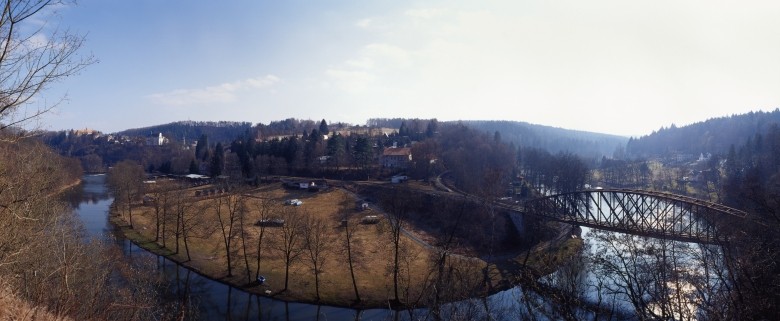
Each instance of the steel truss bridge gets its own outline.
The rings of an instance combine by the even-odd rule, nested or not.
[[[562,222],[625,233],[698,243],[716,243],[726,241],[716,230],[718,219],[727,216],[745,218],[747,213],[720,204],[668,193],[642,190],[614,189],[599,189],[566,193],[539,198],[525,202],[522,212]]]

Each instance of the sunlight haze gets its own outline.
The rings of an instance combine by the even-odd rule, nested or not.
[[[363,124],[369,118],[392,117],[521,121],[564,128],[623,135],[645,135],[663,126],[689,124],[710,118],[780,107],[780,3],[773,1],[730,2],[722,1],[379,1],[361,2],[335,1],[232,1],[226,2],[81,0],[77,6],[62,7],[50,23],[86,35],[85,54],[92,53],[101,62],[49,89],[44,100],[50,102],[67,93],[67,99],[44,121],[49,129],[90,128],[110,132],[182,120],[228,120],[266,123],[291,117]]]

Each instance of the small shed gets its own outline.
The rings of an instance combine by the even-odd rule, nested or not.
[[[379,223],[380,219],[380,217],[376,215],[366,215],[368,216],[364,216],[361,220],[361,224],[375,224]]]

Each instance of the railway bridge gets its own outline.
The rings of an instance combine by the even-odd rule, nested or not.
[[[730,217],[745,218],[747,214],[742,211],[719,204],[694,198],[668,193],[643,190],[619,189],[592,189],[543,197],[527,201],[521,205],[501,205],[508,210],[538,216],[557,221],[607,230],[632,234],[697,243],[717,243],[727,241],[716,229],[720,218],[726,216]]]

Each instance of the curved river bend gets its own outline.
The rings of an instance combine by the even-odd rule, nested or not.
[[[347,308],[298,303],[291,303],[272,299],[247,292],[210,279],[189,270],[164,257],[149,252],[114,234],[117,239],[117,246],[121,247],[126,257],[133,260],[143,259],[156,260],[158,270],[168,281],[173,290],[187,287],[190,297],[190,301],[198,311],[198,319],[209,320],[407,320],[431,319],[426,310],[402,311],[395,311],[387,309],[378,309],[358,310]],[[74,209],[84,226],[89,236],[112,240],[113,228],[108,219],[109,209],[113,200],[105,185],[105,175],[86,175],[83,180],[81,196],[72,202]],[[490,306],[494,306],[497,302],[510,302],[513,296],[511,290],[494,295],[489,298]]]
[[[172,293],[187,293],[187,300],[199,319],[207,320],[437,320],[429,309],[395,311],[387,309],[356,310],[348,308],[286,302],[256,295],[204,277],[183,267],[168,259],[151,253],[116,235],[107,217],[113,200],[105,185],[105,175],[89,175],[84,177],[81,193],[72,201],[72,205],[90,236],[110,240],[116,239],[117,246],[121,247],[128,260],[136,261],[147,260],[155,263],[148,268],[155,268],[165,278]],[[519,286],[481,299],[468,300],[444,305],[440,310],[442,320],[464,320],[480,319],[501,320],[519,320],[523,319],[554,320],[573,314],[575,318],[607,320],[614,318],[623,319],[636,319],[633,308],[626,298],[613,296],[610,315],[595,314],[575,307],[562,308],[551,300],[531,291],[524,291]],[[559,267],[556,272],[540,279],[541,283],[564,289],[573,289],[581,299],[580,303],[593,302],[603,296],[603,290],[612,286],[611,281],[603,282],[603,270],[586,261],[593,262],[598,254],[603,258],[613,257],[625,251],[625,247],[603,242],[607,239],[626,237],[621,233],[586,231],[586,249],[581,257]],[[698,301],[684,302],[691,315],[696,315]],[[717,282],[705,280],[704,285],[716,293],[721,285]],[[676,251],[682,248],[697,248],[691,244],[673,245],[670,251]],[[627,244],[643,244],[649,241],[640,239]],[[700,267],[688,265],[688,270],[701,271]],[[684,256],[681,265],[691,260]]]

